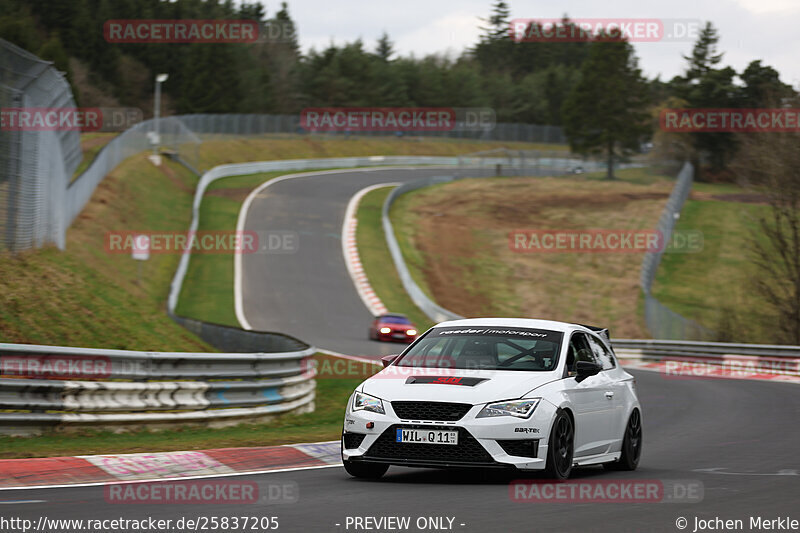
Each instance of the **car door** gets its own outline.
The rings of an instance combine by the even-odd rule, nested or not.
[[[623,382],[616,377],[617,371],[616,362],[611,352],[601,339],[594,335],[587,334],[586,337],[595,357],[601,364],[603,369],[602,373],[607,379],[607,387],[604,394],[611,408],[608,425],[608,438],[611,442],[613,449],[619,449],[617,445],[622,438],[625,411],[627,390]]]
[[[613,394],[610,400],[607,394],[611,387],[611,381],[608,375],[602,371],[579,382],[575,381],[574,370],[569,377],[565,378],[565,386],[564,391],[573,406],[575,421],[574,455],[577,458],[606,452],[611,444],[611,430],[609,426],[613,417]],[[598,364],[602,363],[595,355],[588,341],[587,335],[581,332],[576,332],[571,335],[569,349],[573,352],[575,364],[580,361],[587,361]]]

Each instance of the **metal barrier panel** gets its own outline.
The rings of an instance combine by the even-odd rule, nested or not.
[[[308,360],[315,352],[315,348],[274,353],[164,353],[93,349],[0,343],[0,434],[36,434],[45,430],[90,426],[113,426],[199,422],[223,424],[252,420],[287,412],[312,410],[315,396],[315,366]],[[251,333],[253,340],[259,335]]]
[[[308,349],[310,346],[303,341],[281,333],[262,332],[246,330],[215,324],[180,316],[170,313],[171,318],[180,325],[206,342],[223,352],[236,353],[269,352],[288,352]]]

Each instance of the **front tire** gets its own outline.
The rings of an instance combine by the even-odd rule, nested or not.
[[[632,412],[626,427],[622,445],[622,452],[619,460],[612,463],[607,463],[603,466],[611,470],[628,471],[636,470],[641,456],[642,446],[642,433],[641,414],[637,408]]]
[[[563,410],[559,409],[555,418],[548,443],[546,467],[544,472],[547,477],[556,480],[565,480],[569,478],[573,465],[574,443],[574,427],[571,419]]]
[[[378,479],[384,475],[388,469],[390,465],[373,463],[355,462],[347,460],[343,460],[344,467],[347,473],[356,478],[371,479]]]

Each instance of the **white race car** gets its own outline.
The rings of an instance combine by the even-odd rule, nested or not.
[[[613,352],[605,329],[546,320],[490,318],[442,322],[423,334],[400,355],[384,357],[384,369],[359,385],[347,403],[342,440],[342,457],[346,472],[355,477],[380,478],[391,465],[418,467],[499,467],[545,471],[549,478],[566,479],[574,466],[602,464],[612,469],[635,470],[642,452],[642,417],[633,377],[620,367]]]

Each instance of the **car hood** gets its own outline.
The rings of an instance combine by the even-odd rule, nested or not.
[[[387,401],[404,400],[459,402],[477,404],[522,397],[534,389],[560,378],[555,371],[546,372],[495,370],[450,370],[438,372],[434,369],[407,368],[390,366],[365,381],[362,385],[363,392]]]
[[[384,322],[376,324],[378,328],[383,327],[389,327],[395,329],[416,329],[413,324],[399,323],[382,323]]]

